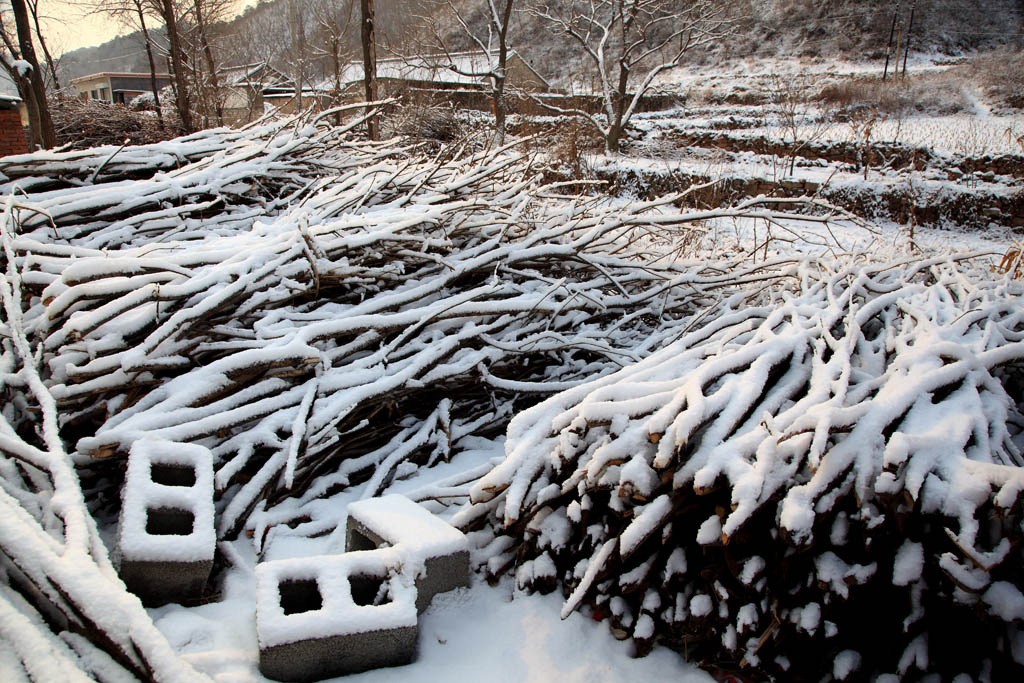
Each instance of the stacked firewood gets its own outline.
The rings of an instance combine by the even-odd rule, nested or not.
[[[161,122],[154,111],[134,111],[125,106],[92,99],[84,100],[77,97],[65,97],[58,99],[52,99],[49,103],[58,145],[70,149],[82,149],[112,144],[120,144],[127,139],[138,145],[166,140],[180,134],[180,122],[174,112],[168,111]]]
[[[1023,671],[1024,569],[1022,513],[1024,470],[1020,452],[1024,310],[1020,285],[953,261],[934,260],[828,270],[818,263],[797,268],[788,282],[760,300],[725,301],[700,327],[640,363],[553,397],[516,416],[509,427],[506,460],[473,486],[471,503],[456,516],[459,524],[476,532],[492,577],[513,570],[519,587],[547,592],[560,587],[567,597],[562,618],[579,609],[608,622],[619,637],[631,637],[640,655],[660,641],[700,661],[784,680],[915,678],[931,673],[950,681],[962,673],[974,680],[1020,680]]]
[[[478,483],[460,521],[487,545],[481,556],[494,576],[512,569],[522,587],[567,591],[566,614],[583,607],[646,650],[658,639],[702,659],[800,676],[835,666],[835,674],[1008,671],[1021,612],[1019,431],[1020,291],[950,262],[918,262],[831,272],[817,262],[712,263],[682,259],[671,251],[715,216],[781,218],[768,198],[727,210],[680,214],[677,196],[640,204],[561,195],[564,188],[540,185],[530,160],[507,149],[483,153],[451,148],[429,155],[409,141],[369,142],[350,135],[363,118],[335,128],[329,112],[157,143],[7,158],[0,164],[7,200],[1,224],[4,315],[0,331],[0,531],[0,611],[33,614],[15,641],[0,625],[0,640],[15,643],[27,667],[68,666],[106,674],[108,657],[138,678],[191,678],[115,577],[94,519],[116,510],[118,480],[133,442],[151,436],[206,445],[214,453],[220,539],[251,533],[259,552],[274,527],[308,535],[328,533],[337,519],[318,519],[315,501],[356,485],[364,497],[509,427],[509,458]],[[810,200],[800,220],[824,220],[830,208]],[[61,655],[49,664],[31,655],[47,648]],[[883,599],[885,612],[861,609]]]
[[[724,211],[682,215],[671,206],[676,197],[636,205],[561,196],[558,187],[541,187],[528,159],[505,150],[477,154],[458,149],[427,157],[408,141],[366,142],[348,133],[361,119],[333,128],[334,111],[320,116],[261,122],[243,131],[208,131],[170,142],[8,158],[0,166],[8,195],[2,219],[5,321],[0,326],[0,382],[5,408],[0,414],[0,548],[4,557],[3,600],[33,605],[40,616],[17,642],[26,664],[42,645],[58,649],[64,662],[100,674],[111,660],[139,678],[190,678],[114,575],[91,513],[110,516],[118,506],[117,485],[133,442],[147,435],[203,444],[214,452],[220,539],[250,532],[260,552],[267,532],[279,525],[310,535],[329,532],[305,504],[356,484],[369,497],[417,469],[448,459],[474,437],[499,435],[515,412],[551,395],[636,362],[688,331],[693,314],[730,295],[781,277],[786,262],[739,266],[666,259],[646,251],[676,241],[715,215],[778,217],[767,199]]]

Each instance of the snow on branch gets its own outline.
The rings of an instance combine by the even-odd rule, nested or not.
[[[759,303],[722,304],[703,326],[635,365],[559,394],[514,417],[508,430],[507,458],[471,488],[471,504],[456,517],[465,528],[490,528],[512,544],[488,565],[495,574],[514,567],[521,586],[546,591],[562,586],[572,610],[585,604],[646,651],[657,637],[705,661],[738,662],[790,680],[821,675],[836,657],[857,655],[861,677],[889,672],[902,678],[937,671],[1016,677],[1022,665],[1016,650],[1023,597],[1021,512],[1024,484],[1019,438],[1024,422],[1019,411],[1024,343],[1024,310],[1020,285],[963,264],[939,260],[826,270],[820,262],[803,264]]]
[[[350,486],[371,497],[414,471],[449,459],[476,438],[501,434],[517,412],[557,394],[511,423],[510,458],[472,487],[475,503],[462,514],[468,526],[490,521],[518,543],[524,584],[576,588],[572,609],[612,599],[622,624],[637,615],[635,638],[648,643],[657,625],[694,627],[664,616],[671,590],[644,599],[644,619],[631,588],[619,596],[607,576],[628,562],[628,586],[649,587],[657,571],[678,583],[703,548],[739,548],[779,510],[790,548],[817,547],[831,535],[816,523],[820,518],[866,536],[883,505],[900,504],[927,516],[885,512],[887,520],[941,519],[942,556],[933,563],[933,530],[919,532],[925,570],[952,576],[991,603],[1016,591],[1012,529],[996,538],[976,510],[1016,511],[1015,409],[1007,400],[1020,343],[1015,289],[976,284],[943,262],[845,273],[821,281],[815,264],[651,260],[630,245],[687,232],[716,217],[784,217],[770,199],[758,198],[731,209],[681,214],[669,197],[641,204],[552,196],[525,159],[508,149],[430,158],[405,141],[365,142],[348,133],[367,113],[339,128],[326,126],[326,114],[266,121],[240,131],[210,131],[158,145],[32,155],[5,160],[7,202],[2,224],[4,317],[0,326],[0,381],[6,401],[0,424],[0,535],[7,589],[0,596],[36,626],[14,649],[57,652],[53,663],[109,661],[142,679],[194,680],[116,577],[86,504],[113,511],[124,459],[138,440],[153,437],[203,445],[213,453],[220,539],[251,532],[258,550],[276,527],[307,534],[330,533],[305,505]],[[830,542],[831,554],[792,550],[837,592],[868,581],[870,562]],[[742,610],[744,635],[771,622],[771,609],[758,603]],[[712,584],[679,612],[714,620]],[[466,478],[421,494],[456,501],[470,488]],[[910,591],[918,552],[910,546],[898,556]],[[834,210],[809,203],[799,220],[827,220]],[[932,392],[928,403],[903,386]],[[964,419],[953,407],[976,406]]]

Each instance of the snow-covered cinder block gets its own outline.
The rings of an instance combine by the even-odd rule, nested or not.
[[[256,622],[260,653],[259,667],[264,676],[275,680],[310,681],[381,667],[407,664],[415,658],[418,632],[415,587],[409,577],[402,573],[402,558],[392,548],[371,551],[263,562],[256,567],[257,595]]]
[[[469,556],[467,539],[463,533],[404,496],[395,494],[356,502],[349,505],[346,532],[346,549],[350,551],[364,550],[389,546],[399,552],[405,562],[405,571],[416,577],[417,608],[420,613],[427,607],[435,594],[469,585]]]
[[[215,547],[212,456],[209,450],[199,445],[172,442],[161,439],[143,439],[134,443],[130,452],[125,483],[123,488],[118,543],[121,558],[120,575],[129,589],[150,605],[198,597],[202,594],[212,567]]]

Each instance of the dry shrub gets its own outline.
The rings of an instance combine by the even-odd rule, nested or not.
[[[1024,109],[1024,48],[1016,48],[989,52],[974,58],[971,65],[976,79],[982,86],[987,96],[1000,108]]]
[[[72,149],[84,149],[97,146],[123,144],[127,138],[133,144],[148,144],[176,137],[182,133],[177,117],[169,118],[168,113],[164,112],[164,125],[162,129],[154,112],[142,111],[131,111],[128,107],[96,100],[83,100],[71,97],[50,101],[50,107],[58,143]]]
[[[585,155],[586,153],[596,151],[597,133],[589,127],[583,124],[581,119],[571,118],[556,129],[551,150],[551,158],[554,166],[567,174],[572,180],[581,180],[589,178],[592,174],[590,165]]]
[[[423,103],[412,103],[397,109],[393,119],[394,130],[396,134],[438,142],[454,142],[465,137],[462,123],[451,106],[440,106]]]
[[[891,79],[884,81],[874,77],[868,78],[847,79],[825,86],[817,97],[823,104],[844,113],[860,110],[871,109],[888,115],[901,116],[917,112],[924,112],[937,115],[957,114],[968,108],[969,104],[962,90],[963,78],[960,73],[946,73],[917,75],[909,79]]]

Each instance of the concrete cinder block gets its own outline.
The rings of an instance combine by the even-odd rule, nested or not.
[[[406,497],[399,495],[391,495],[356,502],[349,505],[346,529],[346,550],[353,551],[392,547],[402,556],[406,570],[416,576],[417,610],[423,612],[436,594],[469,585],[469,560],[468,543],[464,534]]]
[[[149,606],[201,597],[212,567],[215,549],[212,455],[208,449],[197,445],[172,442],[160,439],[143,439],[134,444],[129,455],[128,468],[122,495],[122,508],[119,521],[118,546],[120,557],[120,575],[127,587]]]
[[[284,681],[311,681],[382,667],[406,664],[415,659],[418,633],[415,585],[402,571],[402,559],[393,548],[335,555],[264,562],[256,567],[258,599],[256,617],[260,654],[260,671],[268,678]]]

